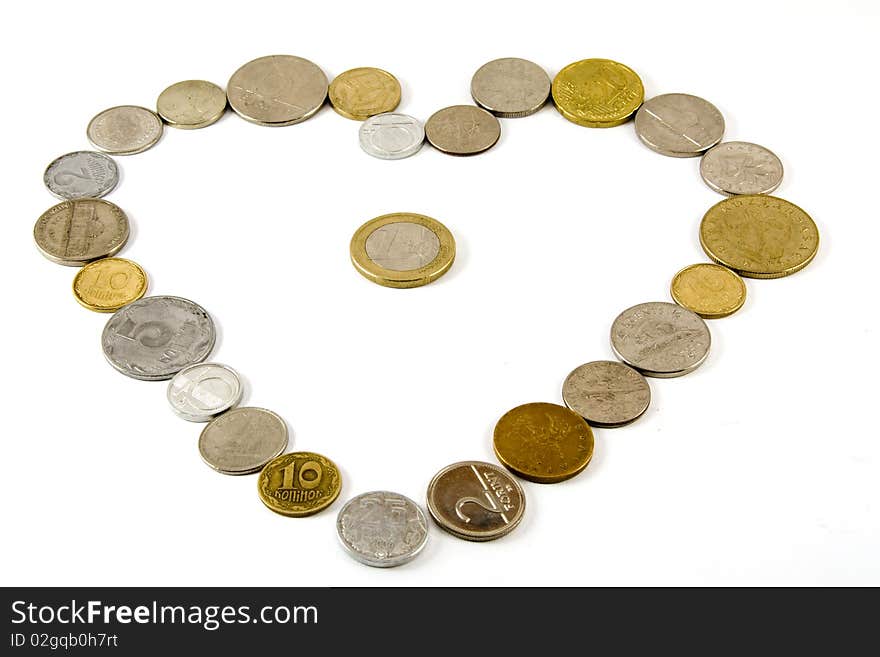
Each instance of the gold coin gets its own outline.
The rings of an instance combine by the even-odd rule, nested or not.
[[[455,241],[450,231],[441,223],[427,216],[411,213],[392,213],[375,218],[362,225],[354,234],[350,247],[351,259],[357,270],[368,279],[380,285],[397,288],[410,288],[425,285],[437,279],[448,271],[455,259]]]
[[[700,240],[704,250],[711,259],[746,277],[757,278],[779,278],[795,273],[806,266],[814,257],[818,249],[819,237],[816,225],[807,213],[797,206],[780,198],[766,195],[743,195],[722,200],[707,211],[700,226]]]
[[[283,515],[293,517],[302,517],[318,513],[333,503],[340,493],[341,487],[341,477],[337,466],[324,456],[309,452],[296,452],[280,455],[271,461],[261,470],[258,480],[258,489],[261,500],[271,510]]]
[[[346,118],[363,121],[374,115],[393,111],[398,105],[401,99],[401,88],[397,79],[389,73],[378,68],[362,67],[343,72],[332,81],[329,87],[329,96],[330,102],[335,111]]]
[[[147,275],[141,267],[132,261],[121,258],[110,257],[91,262],[80,269],[73,281],[73,291],[76,299],[82,306],[97,312],[114,312],[144,296],[148,286]]]
[[[557,108],[564,117],[577,124],[588,127],[613,127],[630,120],[644,100],[644,89],[641,79],[633,70],[623,64],[608,59],[586,59],[569,64],[558,73],[552,83],[552,97]]]
[[[565,407],[549,403],[529,403],[515,408],[505,414],[498,422],[494,430],[494,450],[501,463],[520,477],[539,483],[554,483],[573,477],[587,467],[593,455],[594,439],[591,428],[579,414]]]
[[[676,303],[707,319],[715,319],[729,316],[741,308],[745,301],[747,292],[745,284],[740,276],[726,267],[711,263],[699,263],[684,268],[675,275],[671,284],[671,296]]]
[[[170,126],[183,129],[196,129],[208,126],[219,120],[225,112],[227,101],[226,93],[218,85],[202,80],[186,80],[167,87],[159,96],[157,102],[157,113]]]

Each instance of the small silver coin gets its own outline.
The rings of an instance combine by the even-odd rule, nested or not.
[[[437,235],[426,226],[410,222],[396,222],[379,227],[370,234],[365,243],[365,249],[369,258],[381,267],[394,271],[408,271],[420,269],[434,261],[440,251],[440,241]]]
[[[91,261],[114,255],[120,251],[129,238],[130,228],[127,216],[117,205],[103,199],[81,198],[61,202],[50,208],[39,217],[33,231],[35,243],[43,255],[55,263],[68,266],[82,266]]]
[[[471,82],[471,94],[477,104],[497,116],[505,118],[516,118],[530,115],[541,109],[548,99],[551,88],[551,81],[546,71],[538,65],[530,61],[518,58],[502,58],[485,63],[474,75]]]
[[[361,148],[368,154],[381,159],[402,159],[417,153],[422,147],[425,137],[424,126],[416,119],[408,115],[397,113],[383,113],[369,118],[363,122],[359,130],[359,139]]]
[[[723,117],[716,107],[704,99],[689,94],[673,93],[657,96],[645,101],[636,113],[635,122],[635,130],[642,142],[656,152],[673,157],[689,157],[698,156],[719,143],[723,135],[725,126]]]
[[[674,303],[662,302],[650,302],[634,306],[624,311],[614,320],[611,330],[611,344],[616,355],[625,363],[646,376],[670,378],[684,375],[699,367],[705,360],[709,352],[711,337],[706,322],[696,314]]]
[[[631,367],[615,361],[594,361],[579,366],[569,374],[563,384],[562,395],[566,406],[580,415],[592,426],[609,428],[623,426],[639,418],[649,406],[651,397],[650,388],[644,377]]]
[[[357,496],[348,501],[338,514],[336,526],[338,535],[343,547],[350,556],[364,564],[375,567],[390,567],[402,565],[416,557],[427,542],[427,520],[425,514],[417,504],[403,495],[386,491],[374,491]]]
[[[280,416],[266,409],[250,407],[240,407],[224,413],[213,420],[202,430],[199,440],[199,452],[205,463],[215,470],[224,474],[237,475],[249,474],[260,471],[269,461],[283,453],[288,443],[288,432],[286,424]]]
[[[458,105],[442,109],[433,114],[425,124],[426,138],[432,146],[447,154],[464,156],[477,154],[488,150],[499,140],[501,133],[501,125],[496,117],[482,108],[471,105]]]
[[[206,422],[237,405],[242,397],[243,388],[238,374],[230,367],[217,363],[198,363],[186,367],[173,376],[167,390],[167,398],[174,412],[185,420],[196,422]]]
[[[156,113],[142,107],[126,105],[107,109],[95,116],[90,122],[87,128],[87,137],[96,148],[107,153],[119,155],[135,154],[147,150],[158,142],[163,132],[163,122]]]
[[[783,165],[777,156],[771,151],[761,146],[747,142],[730,141],[721,143],[706,152],[700,163],[700,172],[703,179],[710,188],[724,195],[757,194],[769,194],[779,186],[783,177]]]
[[[212,319],[202,307],[192,301],[172,296],[154,296],[143,298],[121,308],[109,319],[102,333],[102,346],[105,357],[114,368],[132,378],[143,380],[166,380],[189,365],[204,361],[212,351],[215,341],[215,328]]]
[[[43,178],[45,186],[55,196],[63,199],[98,198],[104,196],[115,188],[119,179],[119,173],[117,165],[113,159],[102,153],[91,151],[77,151],[62,155],[51,162],[45,170]]]

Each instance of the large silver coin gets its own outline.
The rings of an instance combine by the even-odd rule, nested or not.
[[[504,58],[491,61],[483,65],[474,75],[471,82],[471,94],[476,103],[497,116],[505,118],[514,118],[527,116],[536,112],[547,102],[551,88],[551,81],[546,71],[538,65],[530,61],[518,58]]]
[[[107,109],[95,116],[90,122],[87,128],[87,136],[90,142],[101,151],[118,155],[126,155],[139,153],[148,149],[158,142],[163,132],[163,122],[157,114],[143,107],[126,105]]]
[[[644,102],[635,115],[635,129],[642,142],[656,152],[673,157],[687,157],[698,156],[717,144],[723,136],[725,125],[723,117],[716,107],[704,99],[688,94],[675,93],[657,96]]]
[[[250,407],[241,407],[229,411],[217,417],[204,428],[199,439],[199,449],[202,459],[212,468],[224,474],[237,475],[249,474],[260,471],[268,462],[282,453],[288,444],[288,431],[285,421],[276,414],[266,409]]]
[[[570,373],[564,382],[562,392],[564,402],[569,408],[582,416],[589,424],[599,427],[619,427],[634,421],[642,415],[649,406],[651,395],[649,386],[644,377],[631,367],[615,361],[595,361],[581,365]]]
[[[693,312],[673,303],[661,302],[650,302],[634,306],[624,311],[614,320],[611,330],[611,342],[613,350],[620,359],[646,376],[670,378],[684,375],[692,371],[704,362],[708,354],[711,341],[709,330],[703,319]]]
[[[783,177],[783,165],[777,156],[771,151],[761,146],[747,142],[730,141],[721,143],[709,150],[702,158],[700,164],[700,172],[703,179],[710,188],[724,195],[759,194],[769,194],[779,186]]]
[[[196,422],[205,422],[237,405],[241,398],[243,389],[239,376],[232,368],[218,363],[198,363],[186,367],[173,376],[167,390],[167,398],[173,410],[185,420]]]
[[[427,542],[427,518],[417,504],[403,495],[386,491],[376,491],[362,494],[349,500],[341,510],[337,518],[337,532],[343,547],[353,558],[367,565],[377,567],[391,567],[404,564],[416,557]]]
[[[114,255],[120,251],[127,241],[130,233],[129,222],[124,212],[114,204],[101,199],[84,198],[66,201],[55,205],[41,215],[34,226],[34,237],[36,245],[44,256],[56,263],[69,266],[81,266],[94,260]]]
[[[393,160],[407,158],[420,150],[425,138],[424,128],[418,120],[408,115],[397,113],[385,113],[370,117],[363,122],[359,130],[359,139],[361,147],[365,152],[377,158]]]
[[[102,335],[102,347],[106,358],[112,366],[127,376],[142,380],[167,380],[187,366],[204,361],[212,351],[215,341],[215,328],[212,319],[202,307],[192,301],[172,296],[154,296],[140,299],[118,310],[107,322]]]
[[[472,155],[480,153],[492,147],[501,136],[501,127],[497,118],[482,108],[470,105],[458,105],[442,109],[433,114],[425,124],[426,139],[437,149],[450,155]]]
[[[227,95],[231,108],[244,119],[261,125],[282,126],[298,123],[314,115],[325,101],[328,91],[328,80],[322,70],[309,60],[289,55],[274,55],[259,58],[245,64],[232,75],[227,86]]]
[[[76,151],[59,156],[47,166],[43,177],[45,186],[55,196],[63,199],[96,198],[102,197],[114,189],[119,179],[118,167],[113,159],[102,153],[91,151]]]

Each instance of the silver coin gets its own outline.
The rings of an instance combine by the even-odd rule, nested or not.
[[[309,60],[289,55],[273,55],[256,59],[241,66],[231,77],[227,86],[228,101],[233,110],[243,118],[257,124],[271,126],[285,126],[304,121],[316,113],[325,102],[328,91],[328,80],[322,70]]]
[[[185,420],[196,422],[205,422],[237,405],[242,397],[243,388],[238,374],[230,367],[217,363],[198,363],[186,367],[173,376],[167,390],[167,398],[173,410]]]
[[[648,408],[651,397],[650,388],[644,377],[631,367],[615,361],[594,361],[582,365],[573,370],[564,381],[562,392],[564,402],[569,408],[579,414],[591,425],[599,427],[617,427],[625,425],[639,418]]]
[[[433,114],[425,124],[426,139],[438,150],[451,155],[474,155],[490,149],[499,139],[501,134],[501,125],[496,117],[482,108],[471,105],[458,105],[442,109]]]
[[[420,150],[425,138],[424,128],[418,120],[408,115],[397,113],[383,113],[369,118],[363,122],[359,130],[359,139],[361,147],[368,154],[381,159],[401,159],[411,156]]]
[[[402,565],[416,557],[427,542],[427,520],[424,513],[414,501],[402,495],[386,491],[376,491],[362,494],[349,500],[338,514],[336,526],[338,535],[344,548],[353,558],[367,565],[377,567],[390,567]]]
[[[45,186],[55,196],[62,199],[97,198],[104,196],[115,188],[119,179],[118,167],[113,159],[102,153],[91,151],[76,151],[59,156],[47,166],[43,178]]]
[[[533,62],[518,58],[502,58],[485,63],[474,75],[471,82],[471,94],[476,103],[497,116],[505,118],[515,118],[527,116],[536,112],[547,102],[551,88],[551,81],[545,70]]]
[[[396,222],[379,227],[370,234],[365,243],[365,249],[369,258],[381,267],[394,271],[410,271],[420,269],[432,262],[439,254],[441,245],[438,236],[426,226],[410,222]]]
[[[662,302],[650,302],[634,306],[624,311],[614,320],[611,330],[611,344],[616,355],[625,363],[646,376],[669,378],[685,375],[700,366],[708,355],[711,339],[707,325],[698,315],[674,303]]]
[[[114,255],[119,252],[128,240],[130,232],[129,222],[124,212],[116,205],[103,199],[83,198],[64,201],[53,206],[41,215],[34,226],[34,239],[38,248],[44,256],[56,263],[69,266],[81,266],[94,260]]]
[[[761,146],[747,142],[730,141],[721,143],[706,152],[700,163],[700,172],[703,179],[710,188],[724,195],[757,194],[767,194],[775,190],[781,183],[783,176],[783,165],[777,156],[771,151]]]
[[[260,471],[269,461],[283,453],[288,443],[288,432],[286,424],[280,416],[266,409],[250,407],[241,407],[226,412],[214,419],[202,430],[199,440],[199,452],[205,463],[215,470],[224,474],[237,475],[249,474]]]
[[[163,122],[157,114],[143,107],[126,105],[107,109],[95,116],[90,122],[87,128],[87,137],[94,146],[103,152],[119,155],[135,154],[147,150],[158,142],[163,132]]]
[[[212,319],[202,307],[192,301],[172,296],[155,296],[143,298],[121,308],[107,322],[102,335],[102,347],[106,358],[113,367],[127,376],[142,380],[167,380],[187,366],[204,361],[212,351],[215,340],[215,328]]]
[[[716,107],[704,99],[689,94],[674,93],[657,96],[645,101],[636,113],[635,122],[635,130],[642,142],[653,150],[662,154],[675,157],[687,157],[698,156],[717,144],[723,136],[725,125],[723,117]]]

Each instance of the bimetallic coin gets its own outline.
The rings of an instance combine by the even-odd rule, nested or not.
[[[91,151],[76,151],[60,156],[49,164],[44,173],[44,184],[51,193],[57,197],[64,199],[97,198],[104,196],[115,188],[119,179],[118,167],[113,159],[102,153]]]
[[[625,363],[647,376],[662,378],[671,378],[681,376],[694,370],[702,364],[708,355],[711,339],[707,325],[697,314],[676,304],[664,302],[650,302],[634,306],[624,311],[614,320],[611,330],[611,344],[616,355]]]
[[[783,177],[783,165],[777,156],[771,151],[761,146],[746,142],[731,141],[721,143],[706,152],[699,163],[701,176],[708,186],[719,193],[727,195],[758,194],[768,194],[779,186]]]
[[[350,556],[364,564],[375,567],[390,567],[402,565],[414,559],[424,547],[427,540],[427,518],[417,504],[403,495],[386,491],[377,491],[362,494],[349,500],[339,512],[336,523],[338,535],[343,547]]]
[[[218,121],[224,114],[227,103],[226,93],[218,85],[202,80],[188,80],[176,83],[166,88],[159,96],[157,102],[157,114],[170,126],[183,129],[196,129],[208,126]]]
[[[218,472],[231,475],[240,475],[258,472],[268,463],[283,452],[288,443],[288,431],[284,420],[276,414],[266,409],[250,407],[241,407],[229,411],[215,418],[201,432],[198,445],[201,456],[205,463]]]
[[[120,308],[141,298],[146,292],[148,283],[146,274],[142,268],[132,261],[120,258],[104,258],[87,264],[77,272],[73,282],[73,290],[76,300],[85,307],[96,312],[115,312]]]
[[[227,86],[228,101],[233,110],[243,118],[257,124],[271,126],[286,126],[308,119],[318,111],[326,99],[328,88],[328,81],[322,70],[309,60],[289,55],[274,55],[259,58],[245,64],[232,75]]]
[[[425,124],[425,133],[428,141],[437,149],[447,154],[464,156],[477,154],[489,149],[499,140],[501,133],[501,126],[497,118],[482,108],[469,105],[458,105],[442,109],[433,114]]]
[[[109,319],[102,333],[102,346],[105,357],[114,368],[132,378],[143,380],[166,380],[189,365],[204,361],[213,349],[215,338],[215,328],[212,319],[202,307],[188,300],[171,296],[154,296],[141,299],[121,308]]]
[[[296,452],[281,455],[269,462],[260,473],[258,481],[258,489],[261,500],[272,511],[290,517],[303,517],[318,513],[332,504],[340,493],[342,482],[339,470],[333,462],[321,455],[309,452]]]
[[[723,318],[732,314],[741,308],[746,298],[746,286],[741,277],[726,267],[711,263],[698,263],[684,268],[675,275],[671,284],[671,296],[676,303],[707,319]]]
[[[494,450],[501,463],[515,474],[528,480],[540,483],[556,483],[573,477],[586,468],[593,456],[594,440],[592,430],[582,417],[570,409],[554,404],[538,402],[519,406],[506,413],[497,423],[494,430]]]
[[[34,227],[34,238],[37,246],[44,256],[56,263],[69,266],[81,266],[88,262],[114,255],[122,249],[129,237],[129,222],[124,212],[117,205],[101,199],[82,198],[63,202],[52,207],[40,216]]]
[[[362,121],[374,115],[391,112],[397,107],[401,99],[401,88],[397,79],[392,74],[377,68],[364,67],[348,70],[338,75],[329,85],[329,98],[331,105],[336,112],[347,118]]]
[[[418,120],[408,115],[396,113],[386,113],[371,117],[362,124],[359,130],[359,139],[361,147],[365,152],[377,158],[393,160],[407,158],[420,150],[425,138],[424,128]]]
[[[725,199],[709,209],[701,221],[700,240],[704,250],[711,259],[743,276],[753,278],[779,278],[795,273],[810,263],[817,253],[819,242],[818,229],[809,215],[796,205],[780,198],[766,195],[742,195]]]
[[[471,94],[476,103],[497,116],[505,118],[516,118],[530,115],[538,111],[546,102],[550,93],[551,81],[545,70],[533,62],[518,58],[502,58],[488,62],[478,69],[471,80]]]
[[[217,363],[197,363],[186,367],[175,374],[169,383],[167,391],[167,398],[174,412],[183,419],[194,422],[206,422],[237,405],[242,398],[243,388],[237,372],[228,366]]]
[[[635,131],[643,143],[656,152],[673,157],[687,157],[698,156],[717,144],[723,136],[725,125],[723,117],[716,107],[704,99],[689,94],[673,93],[657,96],[646,101],[637,112],[635,119]]]
[[[90,122],[87,128],[87,137],[96,148],[107,153],[119,155],[127,155],[139,153],[150,148],[158,142],[163,132],[163,121],[153,112],[143,107],[126,105],[107,109],[95,116]]]
[[[485,541],[499,538],[511,532],[521,521],[525,508],[525,498],[522,488],[507,472],[492,464],[476,461],[454,463],[438,472],[429,484],[427,494],[427,504],[430,514],[440,527],[458,537],[466,540]]]
[[[609,428],[618,427],[628,424],[639,418],[649,407],[651,396],[650,388],[644,377],[631,367],[615,361],[593,361],[580,366],[573,370],[564,381],[562,395],[566,406],[580,415],[592,426]]]
[[[620,63],[605,59],[586,59],[566,65],[555,77],[552,84],[552,97],[557,108],[565,118],[581,126],[602,128],[617,126],[629,120],[644,100],[644,89],[641,79],[632,69]]]

